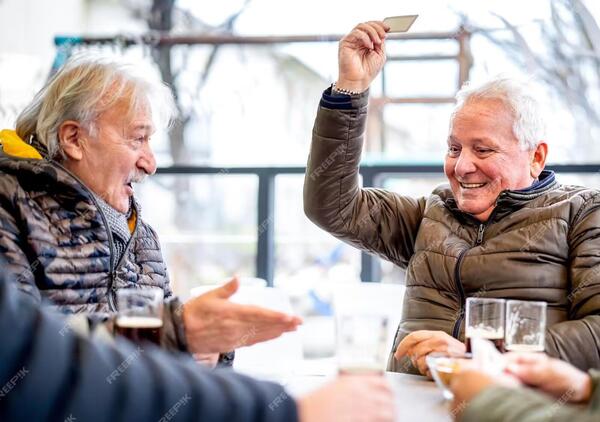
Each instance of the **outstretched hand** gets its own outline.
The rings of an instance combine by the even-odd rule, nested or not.
[[[225,284],[204,294],[190,300],[183,305],[183,318],[189,352],[194,353],[216,353],[230,351],[243,346],[247,346],[278,337],[285,332],[294,331],[302,321],[298,317],[252,305],[243,305],[232,302],[228,299],[239,289],[239,282],[236,277]]]

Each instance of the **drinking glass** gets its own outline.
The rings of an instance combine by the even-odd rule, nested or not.
[[[387,353],[388,317],[383,314],[351,314],[339,315],[336,320],[336,337],[337,343],[336,347],[338,363],[338,373],[343,374],[383,374],[386,365]]]
[[[452,354],[444,352],[434,352],[426,355],[426,362],[433,378],[436,384],[442,391],[443,397],[448,400],[453,400],[453,394],[450,387],[453,376],[464,368],[469,367],[472,357],[471,353],[461,354]]]
[[[129,288],[116,290],[118,313],[115,325],[115,331],[119,334],[138,344],[149,342],[160,344],[163,322],[162,316],[163,310],[163,302],[164,294],[162,289],[158,288]]]
[[[491,341],[500,352],[504,352],[505,299],[477,298],[468,298],[466,301],[466,318],[465,333],[467,352],[471,353],[471,337],[480,337]]]
[[[547,306],[546,302],[536,301],[529,301],[509,300],[507,303],[507,314],[505,343],[507,351],[536,352],[543,352],[545,347],[546,312]]]

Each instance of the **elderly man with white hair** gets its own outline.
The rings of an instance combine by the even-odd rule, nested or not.
[[[544,170],[548,148],[545,140],[539,106],[528,85],[508,78],[496,78],[478,87],[465,86],[458,94],[448,136],[444,170],[449,183],[436,188],[427,197],[413,198],[385,190],[358,187],[358,170],[365,129],[369,86],[385,63],[385,40],[388,27],[382,22],[367,22],[358,25],[339,42],[339,75],[335,84],[324,92],[317,114],[304,188],[304,205],[307,216],[316,224],[345,242],[380,256],[407,270],[403,312],[388,365],[389,370],[427,374],[425,357],[432,352],[464,352],[465,302],[467,297],[504,298],[522,300],[542,300],[548,303],[545,351],[550,355],[567,361],[584,370],[600,366],[600,192],[593,189],[558,184],[553,172]]]
[[[116,313],[116,293],[120,288],[163,288],[165,298],[163,336],[161,343],[167,348],[188,351],[214,363],[220,352],[226,364],[231,362],[231,356],[225,353],[236,347],[270,339],[296,328],[300,321],[297,317],[265,309],[232,303],[227,299],[238,289],[236,280],[183,304],[172,295],[167,272],[156,233],[141,217],[140,209],[135,200],[133,185],[157,170],[150,139],[157,128],[166,126],[172,116],[173,104],[169,87],[141,72],[133,64],[91,53],[73,58],[47,83],[18,117],[15,131],[3,130],[0,134],[0,253],[8,263],[7,268],[18,276],[18,287],[37,302],[47,298],[50,305],[66,313],[85,313],[92,322],[103,321]]]

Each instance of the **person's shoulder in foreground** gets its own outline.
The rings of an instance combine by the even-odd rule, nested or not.
[[[359,414],[380,421],[393,421],[393,396],[383,377],[342,377],[301,398],[293,399],[280,385],[255,380],[228,370],[209,371],[183,355],[175,357],[151,346],[136,347],[124,340],[117,340],[115,345],[82,337],[67,329],[65,320],[40,308],[8,280],[10,273],[0,257],[0,386],[0,420],[4,422],[64,420],[105,421],[122,420],[141,421],[158,420],[234,422],[239,421],[305,421],[314,422]]]
[[[600,417],[600,372],[591,369],[588,374],[581,371],[566,362],[551,358],[544,354],[533,353],[529,354],[505,354],[508,364],[506,372],[500,376],[492,377],[479,371],[466,371],[457,375],[453,380],[452,386],[455,397],[452,412],[456,419],[464,422],[487,421],[521,421],[525,422],[548,421],[597,421]],[[524,384],[536,389],[524,388]]]

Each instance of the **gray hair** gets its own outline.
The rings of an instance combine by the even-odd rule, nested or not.
[[[498,76],[478,86],[473,86],[467,82],[456,95],[456,105],[452,114],[451,125],[456,115],[467,103],[481,99],[496,100],[501,102],[507,107],[514,117],[513,132],[519,143],[522,150],[533,150],[545,137],[546,126],[541,106],[536,90],[530,82],[516,78],[504,76]]]
[[[157,78],[149,77],[146,67],[96,53],[87,52],[73,56],[46,84],[35,96],[33,100],[17,117],[16,128],[17,133],[23,140],[30,140],[33,135],[47,148],[49,157],[60,159],[64,158],[58,137],[59,126],[66,120],[75,120],[93,134],[95,130],[95,122],[99,115],[124,99],[128,100],[128,114],[132,116],[141,109],[149,109],[155,128],[167,128],[175,114],[174,102],[170,89]]]

